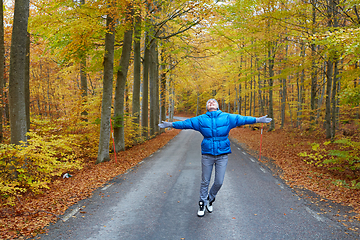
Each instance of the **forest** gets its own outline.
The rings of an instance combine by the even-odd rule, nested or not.
[[[278,131],[293,134],[311,136],[321,141],[308,142],[309,149],[298,154],[299,160],[312,168],[331,173],[331,185],[358,192],[360,188],[360,141],[359,137],[360,97],[360,0],[204,0],[198,1],[174,0],[1,0],[0,48],[0,108],[0,184],[1,206],[5,209],[15,206],[25,195],[38,196],[51,189],[52,184],[66,173],[83,169],[90,163],[99,166],[125,151],[147,142],[165,132],[157,127],[160,121],[173,121],[176,114],[195,116],[206,113],[205,104],[209,98],[218,99],[221,111],[248,116],[268,116],[274,119],[265,129],[269,134]]]

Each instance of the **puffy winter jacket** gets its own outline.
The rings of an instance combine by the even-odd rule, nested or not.
[[[256,123],[256,118],[234,114],[225,113],[219,110],[216,111],[208,112],[205,114],[185,120],[186,121],[173,122],[173,127],[177,129],[193,129],[198,131],[202,134],[204,138],[201,145],[202,154],[215,155],[219,155],[231,153],[230,142],[228,138],[228,135],[231,129],[241,125],[250,124]]]

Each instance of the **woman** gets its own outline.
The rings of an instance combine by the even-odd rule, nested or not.
[[[214,210],[212,205],[215,200],[215,198],[223,183],[226,168],[228,160],[228,154],[231,153],[230,142],[228,138],[229,131],[233,128],[247,124],[262,123],[268,123],[272,121],[272,119],[265,116],[258,118],[233,114],[225,113],[219,110],[218,102],[214,99],[209,99],[206,105],[207,113],[199,116],[188,119],[184,121],[174,122],[163,122],[159,124],[160,128],[172,127],[178,129],[192,129],[200,132],[204,137],[201,145],[202,157],[202,177],[200,191],[199,209],[197,215],[202,218],[205,214],[205,207],[210,214]],[[212,170],[215,164],[215,180],[209,192],[208,191]]]

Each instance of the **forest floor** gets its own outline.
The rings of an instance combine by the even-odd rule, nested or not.
[[[40,238],[35,235],[45,232],[44,228],[52,222],[59,220],[61,215],[65,213],[66,209],[77,202],[90,196],[94,190],[104,185],[108,181],[124,173],[148,156],[156,151],[178,134],[180,130],[172,129],[144,143],[138,145],[118,154],[116,164],[113,155],[111,161],[96,165],[94,163],[95,159],[90,159],[83,169],[70,173],[73,177],[65,178],[59,177],[55,179],[49,189],[42,194],[35,195],[31,194],[17,198],[17,204],[12,207],[0,207],[0,239],[24,239],[30,237]],[[343,187],[336,186],[331,182],[335,179],[347,179],[346,173],[338,174],[322,168],[315,167],[304,162],[299,156],[299,152],[311,152],[311,143],[315,142],[322,143],[326,140],[314,134],[305,134],[295,129],[278,129],[269,133],[264,129],[262,138],[261,161],[271,169],[273,173],[279,176],[293,189],[305,189],[313,191],[321,197],[311,199],[311,201],[340,203],[347,206],[351,206],[353,214],[349,214],[347,221],[360,221],[360,190],[350,189]],[[254,156],[259,156],[260,144],[260,128],[241,127],[231,130],[230,137],[244,147]],[[359,229],[348,229],[355,231]]]
[[[83,169],[68,173],[73,177],[67,178],[60,177],[54,178],[49,190],[45,190],[42,194],[35,195],[30,193],[24,196],[18,197],[16,201],[16,205],[12,207],[8,206],[4,208],[0,201],[0,239],[25,239],[31,237],[35,237],[35,239],[41,239],[35,235],[45,232],[44,228],[52,222],[60,220],[59,216],[63,215],[69,207],[81,200],[90,197],[93,191],[103,186],[110,180],[124,173],[155,152],[180,132],[180,130],[173,129],[161,134],[146,142],[133,147],[117,154],[117,163],[115,163],[114,153],[111,156],[111,161],[95,165],[94,163],[96,159],[88,159]]]

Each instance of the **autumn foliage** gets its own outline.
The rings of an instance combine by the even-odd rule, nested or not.
[[[47,182],[48,187],[37,193],[29,192],[13,199],[13,205],[3,205],[0,209],[0,238],[11,239],[21,236],[34,236],[44,231],[44,227],[50,223],[59,220],[59,216],[63,214],[67,208],[80,200],[91,196],[92,192],[103,185],[108,181],[117,176],[124,173],[148,156],[162,147],[178,133],[178,130],[170,130],[142,144],[139,144],[117,155],[117,163],[115,163],[114,155],[112,155],[112,161],[96,165],[93,157],[84,158],[82,163],[83,169],[67,169],[72,177],[68,178],[64,178],[61,176],[56,176],[52,177],[51,182]]]
[[[14,126],[9,126],[9,91],[10,57],[14,9],[15,1],[5,1],[2,9],[4,14],[3,25],[4,40],[0,45],[4,58],[4,74],[0,93],[1,117],[0,172],[1,233],[7,238],[34,233],[65,210],[68,205],[90,194],[92,189],[87,187],[88,181],[78,177],[62,180],[63,173],[72,172],[77,176],[91,172],[102,171],[114,163],[104,163],[95,168],[93,164],[100,150],[105,153],[100,162],[108,160],[109,153],[114,151],[110,136],[110,118],[116,127],[115,142],[124,152],[118,153],[126,160],[146,143],[154,150],[158,145],[154,142],[144,143],[161,132],[156,123],[168,116],[172,122],[175,112],[185,112],[192,116],[204,113],[204,105],[209,98],[217,99],[222,111],[249,116],[269,115],[273,120],[269,125],[268,139],[264,143],[264,153],[284,169],[284,178],[291,184],[301,185],[337,201],[351,204],[358,210],[358,192],[360,188],[360,142],[359,135],[360,101],[359,0],[347,1],[245,1],[241,0],[221,1],[205,0],[201,1],[79,0],[31,0],[28,26],[29,40],[27,70],[29,96],[26,109],[28,134],[18,134],[28,141],[16,145],[10,144]],[[247,128],[234,130],[234,135],[248,136],[242,140],[256,151],[258,142]],[[140,154],[116,166],[116,174],[121,173],[144,155]],[[58,186],[66,187],[69,182],[76,185],[73,190],[83,194],[72,195],[69,188],[65,194]],[[89,182],[98,180],[100,184],[107,180],[92,176]],[[57,196],[56,201],[50,202],[49,193]],[[102,105],[108,112],[102,115]],[[166,141],[161,134],[158,141]],[[115,51],[105,51],[105,46]],[[15,91],[11,97],[19,97]],[[102,129],[105,136],[100,140]],[[170,137],[173,131],[165,134]],[[305,171],[309,174],[298,174]]]

